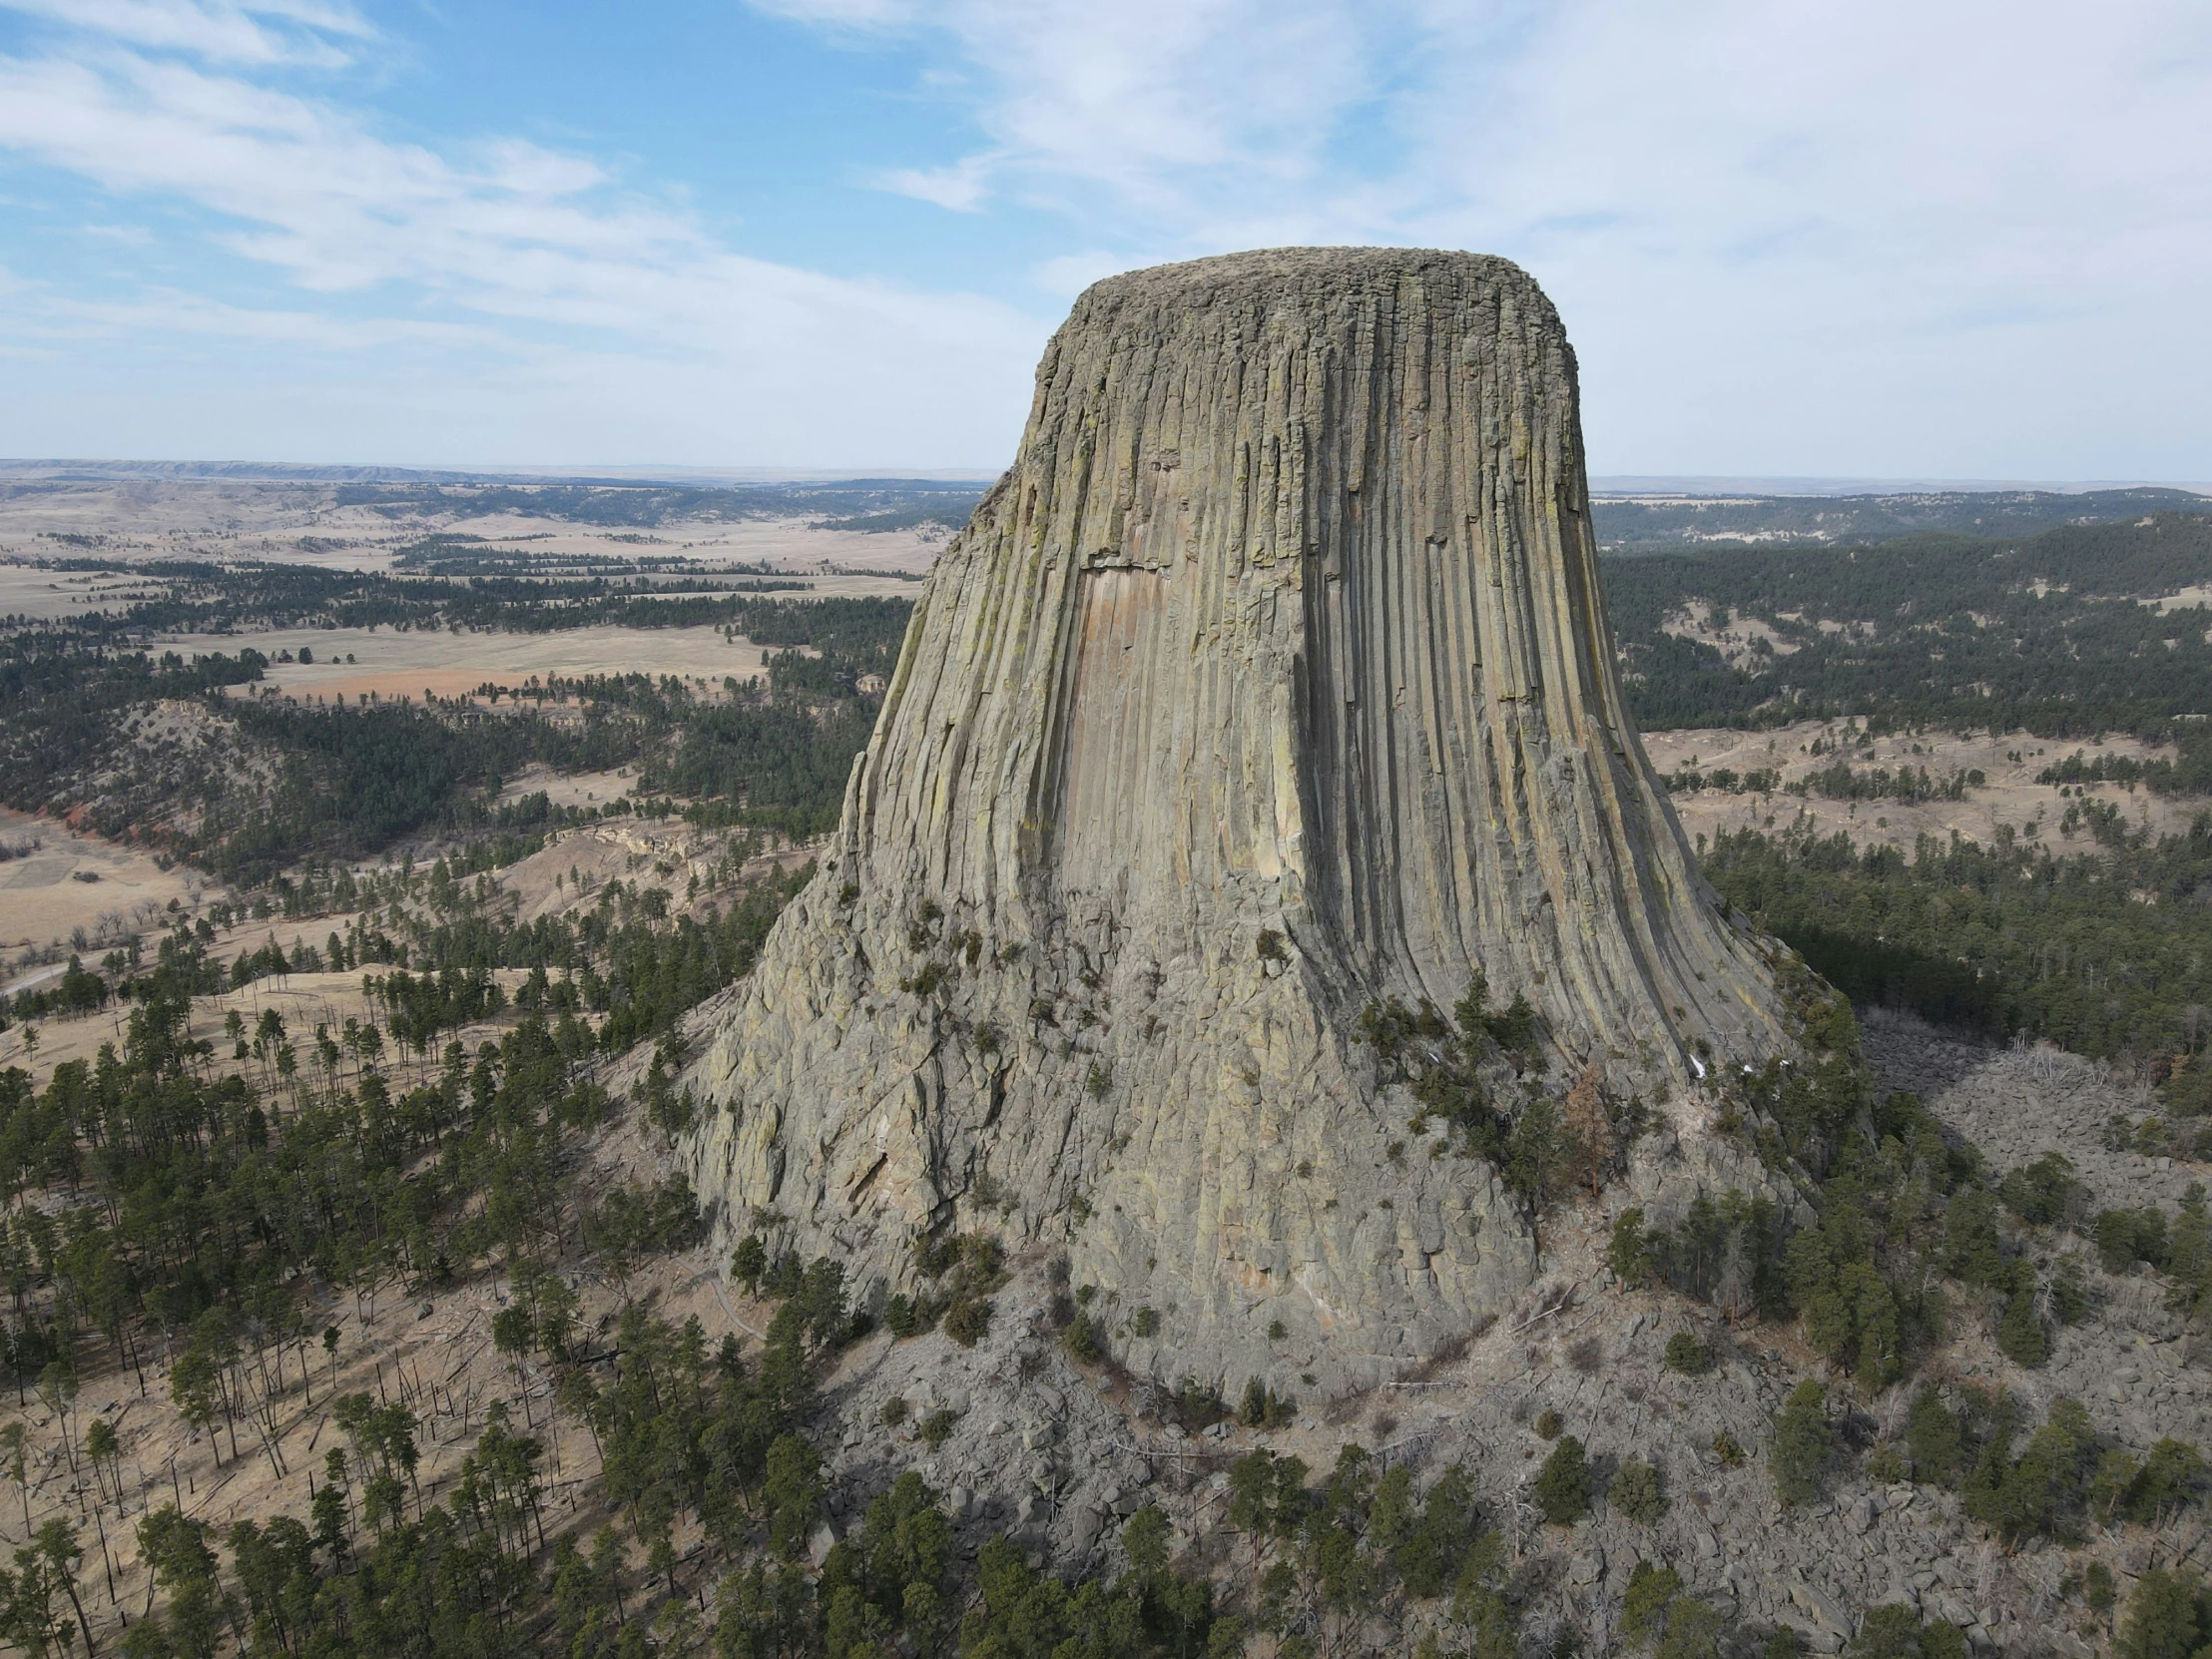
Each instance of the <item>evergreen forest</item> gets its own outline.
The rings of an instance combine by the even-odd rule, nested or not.
[[[706,1109],[683,1082],[718,1003],[751,972],[830,828],[897,663],[909,602],[811,596],[773,573],[581,569],[448,533],[378,575],[275,563],[54,558],[53,572],[131,577],[129,596],[53,619],[0,618],[0,804],[91,828],[204,879],[204,893],[112,938],[52,941],[0,1007],[0,1247],[10,1420],[0,1424],[0,1639],[31,1655],[495,1655],[1077,1659],[1354,1653],[1379,1630],[1421,1655],[1566,1659],[1558,1561],[1593,1515],[1655,1533],[1704,1493],[1671,1490],[1651,1461],[1600,1461],[1557,1410],[1530,1416],[1519,1507],[1491,1500],[1470,1465],[1423,1466],[1394,1432],[1425,1375],[1316,1468],[1290,1448],[1330,1405],[1229,1377],[1151,1395],[1178,1458],[1077,1568],[911,1465],[840,1487],[853,1443],[934,1450],[957,1426],[950,1406],[843,1421],[828,1398],[856,1344],[982,1342],[1038,1281],[983,1229],[923,1241],[914,1297],[860,1298],[833,1257],[800,1260],[766,1210],[701,1274],[710,1217],[672,1154]],[[1807,778],[1682,772],[1670,787],[1757,796],[1778,810],[1698,848],[1720,897],[1803,959],[1781,969],[1807,1060],[1726,1080],[1720,1135],[1803,1197],[1797,1211],[1734,1193],[1671,1217],[1623,1204],[1596,1238],[1608,1284],[1698,1310],[1665,1348],[1671,1387],[1687,1401],[1738,1332],[1784,1334],[1824,1376],[1710,1445],[1713,1479],[1754,1461],[1779,1513],[1816,1511],[1847,1476],[1945,1494],[2004,1552],[2084,1551],[2064,1617],[2142,1659],[2212,1640],[2212,1601],[2186,1572],[2152,1568],[2118,1591],[2099,1551],[2200,1509],[2212,1472],[2183,1437],[2130,1448],[2098,1402],[1982,1386],[1944,1371],[1945,1345],[1970,1328],[2021,1372],[2138,1292],[2191,1329],[2212,1317],[2212,1225],[2200,1187],[2179,1207],[2096,1201],[2063,1158],[2005,1172],[1866,1071],[1854,1008],[1899,1007],[1987,1038],[2043,1037],[2157,1090],[2159,1153],[2212,1155],[2212,516],[2127,501],[2132,517],[2068,524],[2032,502],[2000,536],[1939,529],[1862,545],[1711,545],[1609,556],[1603,571],[1630,701],[1648,731],[1841,726],[1847,739]],[[1438,1155],[1480,1160],[1542,1237],[1621,1176],[1654,1111],[1546,1069],[1528,1001],[1495,1006],[1478,980],[1450,1010],[1379,1000],[1347,1039],[1413,1100]],[[765,671],[714,685],[648,672],[484,684],[475,695],[327,703],[265,695],[271,630],[550,633],[601,626],[715,630],[768,651]],[[1791,821],[1805,803],[1960,801],[1981,775],[1858,766],[1852,737],[1978,732],[2046,746],[2065,832],[1881,845]],[[1630,1566],[1615,1649],[1681,1659],[1798,1652],[1794,1635],[1736,1624],[1653,1550]],[[1119,1358],[1147,1316],[1051,1281],[1030,1328],[1089,1387],[1133,1389]],[[943,521],[974,494],[881,479],[809,506],[859,530]],[[1904,1600],[1866,1610],[1852,1653],[1964,1659],[1962,1629]],[[584,522],[647,525],[705,510],[694,493],[575,485],[561,508]],[[486,1312],[477,1348],[443,1376],[404,1346],[409,1324],[474,1297]],[[378,510],[505,510],[499,484],[372,486]],[[620,775],[623,794],[581,805],[507,787],[527,773]],[[1731,657],[1680,621],[1693,601],[1767,643]],[[2108,804],[2115,790],[2177,804],[2185,830],[2151,834]],[[703,1277],[745,1299],[713,1328],[694,1310]],[[275,1496],[234,1514],[213,1499],[251,1484]],[[2116,734],[2155,755],[2091,755]]]

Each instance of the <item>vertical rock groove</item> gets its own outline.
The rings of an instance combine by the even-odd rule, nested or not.
[[[844,1256],[864,1284],[902,1282],[915,1236],[956,1225],[1068,1248],[1077,1277],[1162,1312],[1163,1335],[1131,1360],[1223,1377],[1305,1371],[1353,1381],[1424,1348],[1525,1285],[1535,1260],[1528,1226],[1479,1159],[1392,1156],[1410,1110],[1350,1035],[1372,996],[1452,1002],[1480,970],[1498,1001],[1525,994],[1562,1062],[1598,1061],[1620,1092],[1686,1091],[1705,1052],[1751,1063],[1786,1048],[1762,948],[1718,915],[1624,710],[1590,534],[1572,350],[1547,299],[1514,266],[1456,253],[1335,249],[1240,255],[1112,277],[1084,293],[1044,354],[1019,455],[925,582],[883,709],[818,877],[781,920],[699,1069],[713,1110],[690,1150],[725,1234],[770,1210],[795,1247]]]

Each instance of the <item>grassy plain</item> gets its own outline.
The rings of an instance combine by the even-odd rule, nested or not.
[[[0,492],[0,556],[49,557],[90,554],[119,559],[256,558],[314,564],[332,569],[387,570],[405,547],[444,533],[545,554],[608,560],[679,556],[711,563],[767,564],[780,569],[909,573],[925,572],[945,537],[937,526],[881,532],[822,528],[823,515],[671,520],[642,531],[512,513],[462,518],[449,513],[332,505],[334,491],[297,485],[204,480],[83,480]]]
[[[2035,783],[2036,774],[2080,750],[2090,761],[2103,754],[2138,759],[2171,758],[2174,750],[2117,736],[2093,743],[2042,741],[2018,733],[1996,738],[1932,732],[1881,738],[1868,745],[1851,745],[1843,757],[1856,771],[1924,769],[1937,782],[1960,772],[1980,771],[1987,782],[1964,789],[1961,799],[1841,801],[1782,793],[1740,794],[1712,788],[1674,793],[1672,803],[1687,834],[1710,841],[1723,831],[1788,828],[1802,815],[1825,835],[1842,830],[1860,846],[1883,843],[1911,852],[1923,832],[1946,841],[1953,832],[1986,845],[1994,842],[2001,825],[2031,839],[2040,837],[2057,852],[2087,850],[2096,844],[2085,830],[2069,835],[2060,827],[2066,810],[2076,799],[2113,803],[2132,830],[2147,827],[2154,835],[2186,830],[2203,803],[2109,784],[2077,785],[2074,797],[2061,798],[2058,786]],[[1816,758],[1809,752],[1816,740],[1833,745],[1841,729],[1836,722],[1803,722],[1770,731],[1688,729],[1644,734],[1644,748],[1660,774],[1777,771],[1784,787],[1834,765],[1839,758],[1831,749]]]
[[[657,678],[672,675],[718,687],[727,675],[744,679],[767,672],[768,650],[747,640],[728,641],[718,629],[702,627],[647,630],[605,626],[546,633],[301,629],[241,633],[226,637],[225,647],[251,646],[273,660],[258,686],[237,688],[241,694],[357,699],[372,690],[381,698],[418,696],[427,689],[442,698],[466,694],[486,683],[518,689],[528,681],[644,673]],[[312,651],[314,663],[281,662],[278,654],[303,650]]]
[[[0,951],[54,939],[67,941],[75,929],[100,930],[104,918],[115,916],[134,923],[134,928],[151,927],[172,899],[193,907],[208,878],[188,866],[173,863],[166,870],[153,855],[48,819],[31,817],[0,808],[0,843],[18,854],[0,862]],[[21,975],[0,971],[0,995],[33,986]]]

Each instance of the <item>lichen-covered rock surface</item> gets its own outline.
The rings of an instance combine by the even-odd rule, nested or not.
[[[1098,1286],[1134,1368],[1330,1387],[1383,1376],[1522,1292],[1536,1271],[1532,1231],[1488,1165],[1410,1133],[1411,1106],[1354,1034],[1360,1009],[1377,996],[1451,1005],[1479,971],[1498,1004],[1526,995],[1559,1076],[1596,1062],[1613,1091],[1687,1100],[1696,1077],[1788,1046],[1761,946],[1718,914],[1621,704],[1589,525],[1573,354],[1550,302],[1513,265],[1459,253],[1325,248],[1250,254],[1130,274],[1088,289],[1046,351],[1018,458],[934,567],[818,879],[788,910],[696,1072],[710,1109],[691,1153],[726,1240],[772,1217],[780,1244],[845,1260],[861,1285],[910,1285],[915,1238],[982,1225],[1017,1246],[1065,1243],[1075,1283]]]

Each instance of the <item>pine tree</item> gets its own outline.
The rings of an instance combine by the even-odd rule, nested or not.
[[[1786,1507],[1809,1500],[1817,1494],[1820,1473],[1833,1448],[1832,1432],[1825,1410],[1825,1388],[1810,1379],[1794,1388],[1777,1420],[1770,1464],[1778,1495]]]
[[[1616,1148],[1616,1136],[1600,1090],[1598,1069],[1594,1061],[1586,1066],[1564,1102],[1564,1127],[1573,1145],[1578,1175],[1594,1196],[1599,1193]]]
[[[1589,1478],[1584,1444],[1577,1436],[1569,1434],[1561,1437],[1541,1468],[1532,1488],[1533,1501],[1545,1520],[1555,1525],[1571,1525],[1589,1512]]]

